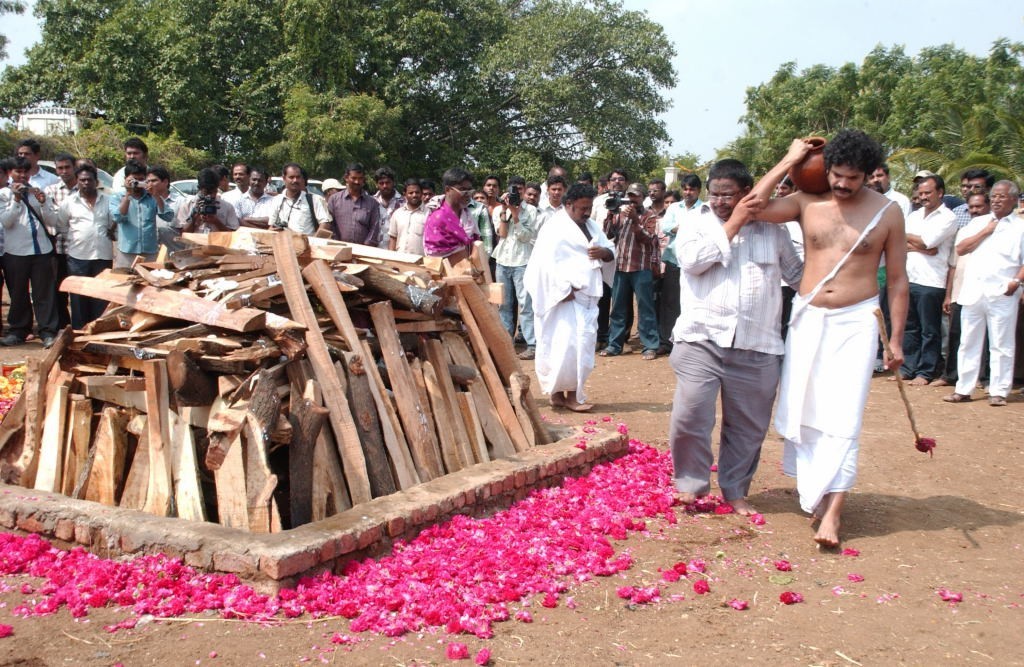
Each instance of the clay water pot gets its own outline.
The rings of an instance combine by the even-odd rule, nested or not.
[[[792,167],[789,172],[789,176],[797,188],[801,191],[813,194],[822,194],[830,190],[827,176],[823,152],[826,141],[823,137],[808,137],[807,141],[811,143],[812,147],[805,157],[803,161]]]

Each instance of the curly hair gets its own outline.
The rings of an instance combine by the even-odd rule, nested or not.
[[[884,162],[882,149],[879,143],[862,131],[854,129],[843,129],[824,147],[824,157],[826,169],[830,169],[835,165],[848,166],[869,175]]]

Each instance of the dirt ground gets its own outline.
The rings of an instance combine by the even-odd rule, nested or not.
[[[766,524],[757,527],[738,515],[682,515],[677,524],[648,520],[648,531],[614,544],[634,555],[635,565],[620,576],[599,579],[574,587],[575,609],[533,607],[534,623],[496,623],[494,639],[453,638],[440,631],[396,639],[363,635],[354,647],[331,645],[331,634],[348,631],[347,621],[298,619],[272,626],[221,620],[213,616],[146,623],[132,630],[109,635],[102,626],[125,618],[125,612],[104,608],[76,621],[65,610],[49,617],[22,619],[0,610],[0,622],[14,625],[14,636],[0,640],[0,665],[287,665],[309,663],[364,665],[446,664],[445,646],[454,639],[468,644],[471,660],[483,646],[491,649],[491,665],[776,664],[811,665],[1024,665],[1020,644],[1024,618],[1024,503],[1019,494],[1024,463],[1024,398],[1015,392],[1006,408],[991,408],[984,401],[952,406],[939,400],[949,389],[909,388],[921,430],[939,441],[934,459],[916,451],[895,384],[875,376],[863,431],[859,482],[847,504],[843,546],[860,552],[855,556],[817,550],[807,517],[799,511],[793,481],[780,473],[781,443],[772,432],[766,442],[750,500],[763,514]],[[646,362],[636,354],[600,360],[589,385],[596,416],[609,415],[628,424],[631,436],[664,449],[674,380],[667,358]],[[708,560],[712,591],[707,595],[694,595],[685,580],[665,588],[685,594],[684,599],[634,607],[616,596],[618,586],[658,584],[660,569],[695,557]],[[0,603],[9,608],[22,601],[20,577],[8,577]],[[785,589],[801,592],[805,602],[786,607],[778,599]],[[23,357],[35,346],[0,351],[0,363]],[[940,588],[963,595],[959,604],[942,600]],[[586,417],[561,412],[552,418],[580,424]],[[737,612],[726,604],[734,598],[749,601],[749,609]],[[779,572],[772,563],[783,558],[792,564],[791,572]]]

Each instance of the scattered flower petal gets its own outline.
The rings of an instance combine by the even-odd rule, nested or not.
[[[480,649],[476,655],[474,659],[475,664],[482,667],[489,664],[491,659],[491,653],[490,649],[485,647]]]
[[[962,601],[963,597],[961,593],[955,592],[945,588],[940,588],[937,592],[941,599],[944,601],[956,604]]]
[[[461,660],[469,658],[469,650],[466,644],[457,642],[452,642],[447,645],[446,650],[446,655],[449,660]]]
[[[703,579],[694,582],[693,587],[694,592],[698,594],[702,595],[706,594],[710,592],[710,586],[707,580]]]
[[[782,559],[774,561],[775,570],[787,572],[792,570],[792,564],[787,560]]]
[[[787,591],[780,593],[779,601],[786,605],[790,605],[800,603],[805,601],[801,593],[791,591]]]
[[[748,601],[734,598],[728,603],[731,608],[738,610],[747,610],[749,605]]]
[[[843,556],[858,557],[860,554],[859,550],[852,548],[844,548],[841,552]]]
[[[858,583],[864,581],[864,577],[860,574],[850,573],[847,577],[850,582]]]
[[[0,638],[5,638],[11,636],[13,633],[13,626],[5,624],[0,624]]]

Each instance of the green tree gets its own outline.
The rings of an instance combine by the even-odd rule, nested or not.
[[[24,4],[16,0],[0,0],[0,17],[4,14],[13,13],[21,14],[24,10]],[[0,60],[6,59],[7,55],[6,50],[6,46],[9,40],[6,35],[0,34]]]

